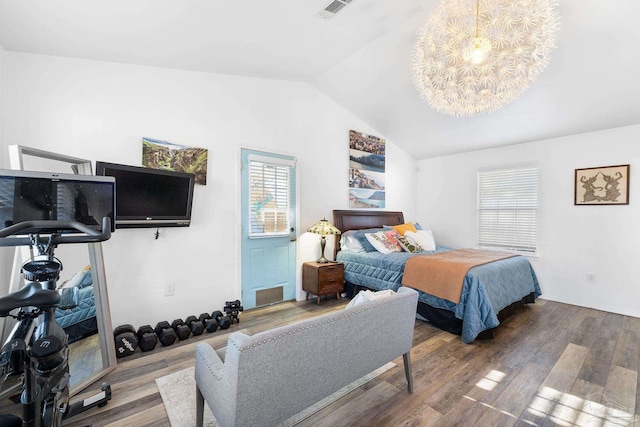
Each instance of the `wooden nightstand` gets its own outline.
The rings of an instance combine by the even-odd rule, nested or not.
[[[326,263],[306,262],[303,264],[302,279],[302,289],[307,292],[306,298],[308,301],[310,293],[317,296],[317,303],[320,304],[320,296],[328,294],[336,294],[337,298],[341,298],[340,294],[344,289],[344,264],[332,262]]]

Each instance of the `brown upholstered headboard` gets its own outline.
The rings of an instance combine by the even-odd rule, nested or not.
[[[404,223],[404,217],[402,212],[396,211],[377,211],[355,210],[333,210],[334,221],[334,225],[342,232],[353,230],[382,227],[384,225],[398,225]],[[340,249],[339,239],[336,240],[334,257]]]

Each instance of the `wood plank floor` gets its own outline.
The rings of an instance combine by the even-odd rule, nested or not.
[[[395,361],[398,365],[299,424],[305,426],[603,426],[640,425],[640,400],[639,391],[640,319],[538,299],[536,304],[520,309],[496,330],[493,339],[464,345],[459,337],[439,330],[421,321],[416,322],[413,347],[411,356],[414,376],[414,394],[407,394],[401,357]],[[253,333],[343,307],[347,302],[325,298],[320,306],[308,301],[284,303],[240,313],[241,322],[224,331],[192,338],[181,343],[122,359],[115,370],[103,379],[112,385],[113,398],[106,407],[94,409],[67,422],[71,426],[169,426],[168,419],[154,379],[194,364],[194,346],[205,339],[216,348],[224,346],[229,333],[242,329]],[[86,390],[80,397],[99,389],[98,383]]]

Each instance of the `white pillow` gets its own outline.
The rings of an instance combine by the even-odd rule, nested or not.
[[[432,251],[436,250],[436,245],[434,240],[433,235],[431,230],[419,230],[416,232],[409,231],[405,232],[405,236],[407,236],[413,240],[421,246],[423,250],[428,251]]]
[[[355,235],[355,231],[347,231],[343,233],[340,239],[340,250],[355,252],[365,252],[365,249]]]
[[[358,293],[349,303],[345,308],[350,308],[355,307],[367,301],[372,301],[384,298],[386,298],[395,294],[394,290],[388,289],[375,292],[368,290],[363,290]]]
[[[89,271],[87,270],[81,270],[69,279],[65,281],[57,287],[59,289],[75,287],[78,287],[81,283],[86,275]]]
[[[401,252],[402,248],[398,245],[397,241],[393,241],[382,231],[374,233],[365,233],[365,237],[374,248],[379,252],[383,254],[389,254],[395,252]]]
[[[423,251],[422,246],[412,239],[407,235],[402,236],[398,236],[397,239],[398,242],[404,251],[412,253],[418,253]]]

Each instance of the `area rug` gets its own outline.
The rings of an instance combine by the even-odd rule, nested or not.
[[[159,390],[168,415],[169,420],[172,427],[195,427],[195,387],[194,368],[191,367],[156,379],[156,383]],[[283,422],[280,426],[292,426],[300,422],[371,380],[395,366],[395,363],[391,362],[346,386],[329,396]],[[204,422],[204,427],[217,427],[218,425],[205,401]]]

